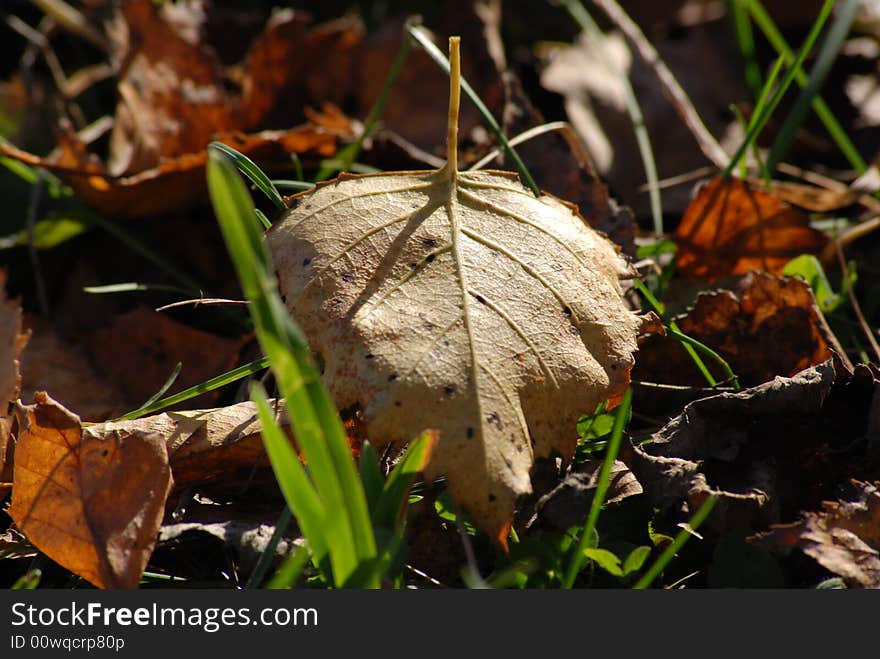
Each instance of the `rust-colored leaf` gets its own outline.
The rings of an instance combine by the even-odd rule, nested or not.
[[[27,421],[17,441],[12,504],[8,513],[31,542],[56,562],[101,588],[135,588],[153,550],[172,479],[165,442],[157,435],[133,436],[122,431],[99,437],[82,428],[79,418],[42,392],[38,392],[35,405],[25,408]]]
[[[26,324],[32,333],[27,349],[22,358],[22,377],[21,398],[25,401],[32,401],[37,391],[50,391],[69,408],[75,410],[82,420],[93,422],[101,421],[124,413],[143,402],[130,400],[121,392],[120,388],[111,384],[97,373],[81,343],[73,343],[61,336],[51,324],[40,316],[26,315]]]
[[[144,217],[203,202],[207,198],[204,170],[207,144],[213,139],[229,144],[269,170],[290,166],[291,152],[321,158],[334,154],[339,138],[354,136],[354,124],[328,100],[346,100],[342,93],[313,96],[304,80],[320,78],[337,59],[356,62],[355,49],[362,36],[355,21],[343,21],[307,30],[308,18],[288,10],[275,13],[251,47],[242,69],[225,69],[205,38],[202,13],[189,6],[175,8],[145,0],[122,1],[111,25],[113,63],[117,72],[118,101],[105,163],[63,121],[59,128],[58,147],[50,157],[42,158],[0,142],[0,154],[55,172],[87,203],[104,214],[121,217]],[[307,112],[304,108],[312,97],[325,105],[322,112]],[[285,129],[250,132],[267,125],[267,119],[275,119]],[[339,87],[337,74],[324,82],[324,91]],[[306,113],[310,121],[289,129],[292,116],[297,121]],[[240,83],[240,90],[226,89],[234,78]]]
[[[734,274],[742,274],[756,268],[778,274],[790,259],[802,253],[818,253],[827,241],[822,233],[809,227],[807,214],[744,181],[732,178],[726,181],[717,178],[701,189],[688,208],[675,234],[678,247],[677,268],[685,276],[710,282]]]
[[[790,277],[778,277],[757,271],[745,275],[728,290],[721,289],[698,294],[693,307],[686,314],[675,319],[683,332],[716,350],[731,366],[742,384],[750,386],[766,382],[776,376],[790,376],[810,366],[825,362],[831,355],[824,323],[810,288],[803,280]],[[705,381],[677,339],[656,334],[647,338],[640,346],[639,358],[634,369],[634,380],[685,385],[704,385]],[[721,380],[723,376],[715,363],[706,363]],[[652,403],[669,392],[651,392]]]
[[[197,384],[233,368],[238,358],[241,341],[222,337],[183,324],[145,307],[140,307],[116,317],[109,326],[96,330],[87,340],[87,346],[93,362],[126,397],[136,405],[143,403],[163,385],[178,363],[182,363],[183,367],[179,377],[171,389],[171,393]],[[205,394],[195,400],[195,405],[213,402],[213,394]]]
[[[774,527],[770,532],[757,536],[751,540],[786,556],[797,547],[829,571],[842,577],[849,587],[880,589],[880,481],[872,485],[864,482],[852,481],[857,493],[855,501],[822,502],[823,510],[819,512],[806,512],[798,522]]]

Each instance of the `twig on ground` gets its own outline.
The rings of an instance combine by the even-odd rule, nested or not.
[[[847,292],[850,302],[859,324],[871,347],[879,364],[880,362],[880,347],[874,334],[874,330],[871,329],[865,318],[852,286],[846,286]],[[846,261],[840,241],[835,240],[833,243],[835,247],[836,255],[842,271],[845,275],[847,268]]]
[[[719,168],[725,168],[730,158],[706,127],[687,95],[672,73],[662,60],[656,50],[638,26],[620,6],[615,0],[594,0],[595,4],[617,25],[636,48],[642,58],[654,71],[677,112],[691,132],[704,155]]]

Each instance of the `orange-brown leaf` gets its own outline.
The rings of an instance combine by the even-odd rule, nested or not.
[[[676,232],[675,238],[678,245],[677,264],[679,270],[684,276],[707,281],[712,281],[734,274],[740,274],[756,269],[778,274],[790,259],[802,253],[817,253],[826,244],[826,238],[822,233],[810,228],[807,214],[739,179],[724,180],[716,178],[703,188],[689,206]]]
[[[37,392],[36,405],[26,408],[27,423],[17,442],[12,505],[8,513],[35,546],[61,565],[101,588],[135,588],[153,550],[172,479],[165,442],[157,435],[135,437],[123,432],[98,437],[82,428],[79,418],[42,392]]]

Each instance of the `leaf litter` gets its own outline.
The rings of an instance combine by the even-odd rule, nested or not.
[[[659,503],[664,511],[648,523],[650,539],[662,537],[656,527],[683,522],[705,494],[714,493],[723,499],[703,533],[708,548],[716,543],[707,579],[710,585],[750,584],[743,556],[774,564],[756,577],[758,584],[780,584],[776,560],[787,569],[803,569],[792,563],[799,555],[810,557],[831,574],[839,574],[850,587],[876,587],[876,530],[870,520],[876,497],[877,449],[880,424],[876,370],[863,365],[848,369],[834,352],[840,348],[806,284],[795,279],[775,276],[790,256],[806,252],[826,256],[831,253],[823,235],[809,227],[810,218],[804,211],[852,215],[859,191],[841,184],[825,190],[775,180],[768,188],[764,181],[724,184],[714,180],[698,194],[682,228],[677,229],[679,273],[697,278],[689,286],[705,291],[693,301],[682,304],[692,309],[676,319],[682,331],[716,350],[731,364],[747,391],[713,395],[676,341],[661,335],[641,338],[633,374],[637,393],[632,446],[625,450],[614,471],[621,494],[636,505]],[[167,3],[159,10],[152,3],[132,1],[114,18],[116,41],[112,55],[116,68],[115,88],[120,93],[111,139],[97,138],[71,113],[78,131],[67,124],[60,125],[59,151],[43,159],[3,143],[4,154],[53,169],[76,190],[80,198],[114,217],[150,216],[201,199],[205,139],[221,138],[267,167],[277,164],[290,171],[289,153],[300,153],[307,168],[334,154],[339,143],[357,135],[360,126],[347,116],[365,116],[399,43],[400,22],[367,31],[355,18],[314,25],[300,12],[281,11],[269,16],[253,11],[246,30],[236,27],[234,34],[247,34],[230,48],[230,40],[210,54],[208,33],[218,31],[216,16],[171,14],[181,7]],[[249,557],[238,565],[223,566],[212,560],[191,574],[207,577],[229,568],[247,573],[249,564],[265,540],[280,503],[262,448],[260,430],[249,404],[228,404],[239,398],[228,395],[199,402],[203,405],[218,404],[226,407],[168,412],[136,421],[83,425],[50,399],[34,393],[44,388],[83,418],[96,421],[114,416],[154,392],[173,365],[174,355],[166,355],[150,369],[149,361],[121,363],[109,379],[103,372],[117,361],[100,356],[114,343],[128,343],[128,333],[142,321],[133,322],[113,338],[93,331],[102,324],[92,313],[87,321],[67,325],[67,330],[42,347],[41,340],[53,330],[28,318],[23,324],[36,332],[27,350],[22,353],[27,334],[13,312],[10,317],[8,351],[0,365],[16,374],[15,360],[23,360],[21,393],[12,388],[9,401],[38,399],[35,405],[14,405],[24,420],[42,405],[42,420],[64,427],[71,444],[62,450],[28,435],[11,414],[2,420],[8,429],[1,481],[8,488],[13,478],[14,454],[21,450],[27,463],[56,459],[64,469],[77,454],[94,455],[94,447],[116,443],[118,465],[94,460],[89,472],[78,474],[83,493],[101,478],[113,479],[137,473],[138,452],[150,447],[156,465],[161,465],[159,446],[165,446],[165,461],[174,481],[174,488],[149,500],[150,514],[129,508],[128,518],[105,519],[93,511],[99,497],[73,496],[75,505],[57,509],[57,532],[40,531],[39,514],[53,507],[50,496],[55,487],[51,479],[42,480],[45,498],[31,501],[36,514],[29,529],[51,556],[64,557],[65,534],[76,528],[77,517],[95,518],[99,534],[63,561],[95,584],[133,586],[157,537],[161,547],[153,552],[153,564],[187,572],[176,560],[187,537],[217,537],[209,547],[203,541],[195,551],[225,552]],[[339,382],[349,377],[366,386],[359,396],[348,396],[357,404],[343,411],[354,456],[367,436],[375,443],[376,421],[369,413],[394,420],[401,417],[390,396],[382,397],[381,391],[406,391],[410,384],[394,358],[406,356],[409,339],[429,341],[438,321],[456,318],[450,299],[470,300],[484,313],[477,318],[482,323],[493,317],[489,301],[519,322],[522,336],[500,315],[488,325],[492,341],[478,346],[494,359],[489,368],[503,382],[493,400],[508,403],[503,394],[527,397],[516,387],[525,380],[528,394],[546,387],[549,378],[536,357],[530,359],[527,338],[536,346],[554,345],[555,330],[577,324],[552,304],[544,304],[531,288],[521,294],[517,276],[528,272],[501,253],[481,259],[477,248],[464,269],[473,290],[484,302],[437,276],[441,292],[428,298],[431,313],[421,317],[415,312],[395,318],[374,314],[385,326],[354,330],[334,344],[343,310],[357,307],[357,286],[365,283],[374,297],[393,302],[395,297],[422,292],[415,284],[436,265],[447,265],[448,252],[432,252],[453,241],[444,241],[443,222],[430,225],[438,230],[424,236],[409,218],[400,222],[412,230],[394,245],[392,228],[384,229],[359,244],[365,253],[372,246],[385,249],[376,278],[364,274],[366,267],[380,258],[352,250],[358,262],[337,261],[308,289],[324,288],[333,272],[340,275],[337,289],[317,309],[332,326],[319,349],[322,359],[341,351],[325,375]],[[511,135],[542,121],[543,110],[555,113],[544,92],[536,98],[541,102],[532,106],[528,95],[536,89],[536,72],[524,68],[526,54],[519,42],[506,60],[500,35],[508,39],[511,13],[490,2],[472,12],[462,13],[461,26],[452,21],[450,29],[457,32],[467,23],[468,75],[497,116],[503,116],[506,132]],[[618,211],[603,184],[594,174],[591,154],[569,127],[523,144],[519,149],[543,188],[577,204],[589,224],[609,234],[629,252],[636,227],[626,208]],[[561,532],[567,524],[581,524],[591,496],[595,462],[579,464],[566,478],[567,464],[553,461],[576,444],[575,424],[560,418],[559,433],[527,450],[529,460],[537,460],[531,469],[517,457],[513,462],[519,476],[501,484],[531,487],[536,492],[517,508],[518,513],[532,514],[537,495],[545,495],[534,526],[526,528],[525,520],[518,520],[517,531],[528,544],[530,529],[540,526]],[[384,117],[384,133],[398,131],[423,148],[433,150],[442,141],[444,109],[436,100],[446,83],[444,75],[417,50],[395,88],[394,102]],[[423,503],[412,507],[408,534],[413,565],[428,579],[417,583],[459,583],[458,567],[465,561],[455,527],[434,514],[433,502],[438,493],[428,485]],[[484,231],[536,272],[568,301],[570,288],[579,287],[578,268],[546,256],[551,250],[540,244],[522,259],[516,233],[494,234],[510,217],[494,211]],[[632,175],[634,158],[620,158],[627,141],[620,136],[631,128],[622,124],[613,140],[617,173],[609,174],[614,192],[639,208],[643,201],[632,193],[640,178]],[[463,147],[462,162],[473,162],[489,145],[477,125],[476,115],[468,108],[463,131],[471,140],[471,148]],[[486,390],[459,361],[454,382],[465,383],[441,409],[467,410],[463,400],[468,384],[476,394]],[[234,336],[214,349],[217,365],[205,370],[213,375],[237,359],[242,342]],[[696,152],[662,130],[654,132],[655,138],[669,137],[677,147],[659,149],[660,163],[684,162]],[[147,28],[175,45],[163,63],[162,55],[130,38]],[[33,557],[33,549],[12,526],[0,544],[13,548],[11,557]],[[367,140],[363,157],[368,164],[381,166],[389,154]],[[664,193],[664,209],[676,216],[687,191]],[[460,175],[463,189],[494,179],[492,173]],[[557,401],[548,396],[523,405],[523,417],[541,406],[554,410]],[[388,433],[388,438],[398,449],[421,430],[416,420],[411,435]],[[199,242],[202,256],[212,247],[202,243],[203,227],[194,227],[184,240]],[[574,418],[590,410],[594,398],[581,391]],[[334,185],[365,185],[350,176],[322,187],[314,194],[328,194]],[[490,569],[492,550],[481,546],[476,536],[480,564]],[[613,396],[626,378],[614,381],[605,370],[606,395]],[[715,189],[732,204],[706,203],[705,192]],[[360,358],[383,366],[370,377],[358,366]],[[583,90],[580,82],[559,91],[571,101]],[[168,327],[168,336],[184,329],[193,316],[174,314],[185,321]],[[11,291],[22,290],[20,266],[13,266]],[[840,332],[840,313],[823,309],[836,332]],[[196,104],[179,104],[174,96],[184,87]],[[140,388],[135,395],[113,396],[113,390],[130,385]],[[686,289],[679,275],[666,292],[673,296]],[[472,426],[477,439],[477,422],[492,425],[496,419],[481,419],[471,409]],[[419,420],[431,422],[443,414],[420,414],[428,405],[419,401]],[[117,547],[133,539],[135,550],[126,559]],[[615,283],[622,273],[615,256],[608,279]],[[424,193],[422,208],[442,200],[442,196]],[[723,565],[740,567],[737,578],[722,575]],[[637,430],[646,423],[654,424],[648,442]],[[627,538],[642,546],[649,540],[635,531]],[[76,310],[78,303],[64,300],[61,314]],[[143,334],[149,334],[152,323],[142,309]],[[438,378],[446,375],[448,365],[436,359]],[[437,401],[449,395],[429,381]],[[870,321],[877,310],[868,295],[866,310]],[[375,340],[379,341],[357,349],[354,338]],[[508,470],[501,451],[496,462],[502,474]],[[747,414],[756,409],[760,412],[751,425],[744,422]],[[199,513],[212,498],[211,511],[222,518]],[[174,53],[186,53],[192,64],[174,60]],[[162,78],[163,66],[172,69],[176,80]],[[90,354],[83,347],[83,336],[92,335]],[[392,220],[418,210],[402,207]],[[613,517],[620,503],[608,503],[607,514]],[[566,361],[555,354],[549,363],[554,368]],[[366,302],[345,320],[359,319]],[[563,204],[561,213],[584,223]],[[419,180],[428,190],[437,182],[428,178]],[[174,128],[167,135],[155,128],[163,124]],[[750,533],[753,551],[746,548],[744,533]],[[175,248],[185,263],[192,253]],[[299,542],[294,528],[284,541]],[[532,434],[533,417],[528,416],[525,431]],[[871,272],[860,269],[859,276],[870,282]],[[674,166],[666,174],[677,174],[687,167]],[[531,311],[546,307],[552,310],[543,316]],[[639,235],[639,244],[659,237]],[[396,288],[389,276],[406,280]],[[514,179],[505,179],[500,185],[515,187]],[[422,238],[437,241],[432,245],[416,243]],[[200,117],[189,112],[197,108],[207,111]],[[705,290],[704,281],[713,281],[715,289]],[[321,258],[316,248],[311,270]],[[513,360],[497,357],[507,349]],[[537,428],[550,434],[550,422]],[[424,225],[435,220],[429,215],[420,219]],[[77,387],[77,373],[88,386]],[[359,231],[363,220],[357,220],[351,230]],[[720,123],[712,129],[722,139]],[[520,340],[525,350],[510,348]],[[494,261],[507,262],[504,267],[494,268]],[[487,208],[484,199],[471,205]],[[141,377],[127,384],[132,372]],[[681,48],[685,54],[690,46],[682,41]],[[259,502],[252,514],[245,509]],[[681,76],[681,63],[672,65]],[[488,29],[485,45],[480,33]],[[710,123],[718,117],[708,110]],[[133,307],[120,303],[124,313]],[[398,154],[386,162],[401,161]],[[770,560],[767,548],[778,558]],[[655,430],[671,418],[666,428]],[[384,459],[395,459],[393,450]],[[409,263],[417,264],[409,275]],[[731,94],[723,93],[725,105]],[[464,224],[473,234],[475,226]]]

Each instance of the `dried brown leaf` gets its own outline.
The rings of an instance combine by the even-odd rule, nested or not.
[[[802,510],[814,510],[820,502],[838,494],[837,488],[854,476],[871,475],[880,465],[880,454],[870,445],[871,428],[876,425],[876,400],[880,394],[880,382],[871,368],[859,364],[852,373],[835,370],[831,359],[788,378],[779,377],[762,385],[734,393],[724,393],[692,402],[675,418],[645,442],[633,447],[630,465],[655,507],[683,516],[692,513],[710,493],[720,497],[709,523],[716,529],[765,529],[770,525],[795,518]]]
[[[69,408],[75,410],[82,420],[94,422],[101,421],[126,412],[144,400],[129,400],[121,391],[99,375],[91,363],[82,344],[68,341],[58,333],[52,325],[41,317],[28,314],[26,322],[32,333],[27,349],[22,358],[22,379],[21,398],[25,401],[32,401],[37,391],[50,391]]]
[[[56,562],[101,588],[135,588],[153,550],[172,480],[165,443],[159,435],[133,436],[122,431],[99,437],[82,428],[79,418],[42,392],[38,392],[35,405],[24,408],[27,419],[17,441],[12,504],[8,513],[31,542]]]
[[[805,184],[786,181],[772,181],[767,192],[785,202],[813,212],[827,212],[845,207],[856,203],[859,197],[858,193],[845,187],[840,190],[833,190]],[[763,185],[762,181],[754,180],[749,183],[755,187]]]
[[[856,501],[824,502],[822,512],[806,512],[798,522],[774,527],[770,532],[755,537],[751,540],[785,556],[797,547],[829,571],[842,577],[849,587],[880,589],[880,483],[870,484],[853,480],[853,485],[857,490]]]
[[[170,391],[174,392],[200,383],[234,367],[242,344],[241,340],[226,338],[185,325],[149,308],[139,307],[113,319],[109,326],[97,330],[87,338],[85,342],[93,362],[124,395],[127,400],[140,404],[152,396],[163,385],[178,363],[183,365],[180,375]],[[195,399],[195,405],[213,402],[215,394],[209,393]]]
[[[683,332],[717,351],[730,365],[742,384],[750,386],[766,382],[778,375],[787,377],[827,360],[832,353],[825,335],[825,326],[809,285],[802,280],[791,277],[779,277],[756,271],[746,275],[730,286],[730,290],[721,289],[700,293],[690,311],[675,319]],[[706,383],[677,339],[654,334],[641,344],[638,363],[634,369],[634,380],[687,385],[701,385]],[[721,380],[723,376],[715,364],[708,363]]]
[[[679,248],[676,259],[678,269],[685,276],[710,282],[735,274],[742,274],[756,269],[778,274],[789,260],[802,253],[818,253],[827,242],[824,234],[810,227],[807,214],[790,206],[776,197],[741,180],[733,178],[726,181],[716,178],[700,190],[688,208],[676,231],[675,238]]]
[[[603,464],[603,460],[591,460],[572,472],[550,492],[539,499],[536,505],[537,518],[530,525],[536,523],[542,527],[558,531],[565,531],[576,525],[583,525],[587,518],[597,488],[599,475]],[[616,460],[611,468],[609,485],[605,498],[605,504],[612,504],[643,493],[643,489],[634,475],[623,462]]]

